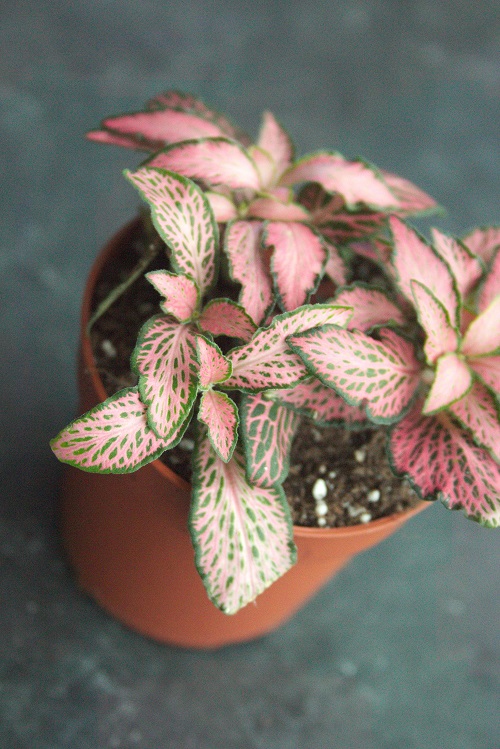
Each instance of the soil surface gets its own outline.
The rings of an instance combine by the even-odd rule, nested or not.
[[[391,471],[385,453],[386,429],[352,430],[319,427],[304,418],[297,432],[292,449],[289,475],[283,485],[291,510],[294,524],[306,526],[338,527],[362,523],[407,509],[417,504],[418,498],[407,482],[395,477]],[[152,315],[160,312],[158,293],[142,275],[111,306],[93,325],[91,338],[95,359],[105,387],[109,395],[119,390],[136,384],[137,378],[130,370],[130,358],[140,327]],[[138,231],[119,260],[110,262],[105,268],[96,288],[93,301],[94,309],[120,283],[128,276],[144,253],[148,241],[143,232]],[[178,446],[164,454],[160,459],[189,482],[191,475],[191,456],[194,445],[193,434],[189,427],[184,437]],[[165,251],[163,248],[147,269],[166,267]]]

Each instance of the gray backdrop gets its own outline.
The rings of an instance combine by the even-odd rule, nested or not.
[[[86,0],[74,5],[62,0],[2,0],[0,27],[3,159],[2,163],[1,344],[0,473],[0,746],[10,749],[185,748],[230,749],[491,749],[498,746],[498,545],[496,532],[484,530],[437,505],[430,508],[384,544],[354,561],[284,628],[261,641],[212,653],[187,652],[153,643],[120,627],[77,590],[60,549],[56,526],[57,487],[62,470],[49,451],[47,441],[73,416],[76,402],[74,367],[80,298],[85,276],[101,244],[136,211],[137,197],[120,172],[139,163],[137,154],[87,143],[82,136],[106,115],[139,108],[147,98],[171,86],[195,93],[255,134],[261,110],[269,107],[293,134],[300,153],[325,147],[364,157],[419,184],[450,210],[439,226],[456,233],[499,220],[499,10],[495,0],[312,0],[271,2]]]

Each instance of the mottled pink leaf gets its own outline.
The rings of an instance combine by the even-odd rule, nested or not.
[[[246,456],[247,476],[251,484],[270,487],[276,484],[282,484],[288,473],[290,452],[293,440],[300,421],[300,415],[276,403],[266,399],[264,395],[260,394],[243,396],[242,402],[240,407],[243,442]]]
[[[438,205],[434,199],[422,190],[409,181],[397,175],[387,172],[384,170],[380,170],[384,180],[396,197],[398,206],[396,213],[402,217],[431,212],[435,212],[438,207]]]
[[[442,355],[437,361],[435,375],[432,385],[425,402],[423,409],[423,413],[430,414],[447,407],[465,396],[472,386],[472,374],[470,369],[462,358],[453,352]]]
[[[186,141],[168,148],[154,156],[147,164],[151,167],[158,167],[172,171],[193,179],[202,180],[211,185],[224,185],[232,189],[246,188],[257,191],[260,187],[260,178],[256,166],[243,147],[237,143],[223,138],[209,138],[200,140]]]
[[[237,209],[232,200],[228,197],[222,194],[212,191],[208,191],[204,193],[209,203],[215,219],[219,223],[225,223],[235,219],[238,214]]]
[[[204,338],[203,336],[197,335],[196,340],[197,351],[199,366],[199,385],[201,389],[206,389],[215,384],[225,381],[231,375],[232,369],[231,363],[227,359],[216,344]]]
[[[146,414],[146,406],[141,402],[137,387],[120,391],[75,420],[59,433],[51,442],[51,447],[59,460],[89,472],[106,473],[125,473],[134,471],[158,457],[182,436],[183,428],[172,434],[169,440],[159,439],[147,423]]]
[[[415,357],[413,346],[405,339],[388,329],[380,333],[381,341],[376,341],[360,331],[343,330],[330,324],[323,328],[306,332],[288,339],[290,346],[299,353],[309,369],[326,385],[333,388],[352,405],[365,407],[369,418],[376,423],[390,423],[399,418],[411,402],[419,382],[421,368]]]
[[[270,274],[266,265],[261,243],[261,234],[262,226],[261,222],[245,221],[237,221],[227,226],[225,237],[225,250],[229,260],[231,277],[242,285],[239,301],[254,321],[259,324],[270,309],[273,303],[272,282]]]
[[[434,364],[440,355],[456,350],[458,343],[458,332],[450,320],[448,313],[442,304],[425,285],[413,279],[410,283],[414,299],[419,321],[426,334],[424,349],[428,364]]]
[[[259,175],[261,188],[271,187],[274,183],[276,178],[276,166],[273,159],[268,153],[257,146],[253,145],[247,149],[247,153],[252,159],[257,169]]]
[[[492,303],[496,296],[500,295],[500,250],[498,250],[493,259],[480,290],[477,307],[479,312],[482,312]]]
[[[382,263],[386,272],[390,275],[394,275],[394,270],[389,264],[391,259],[392,251],[392,247],[384,240],[377,237],[372,237],[367,241],[353,242],[349,245],[352,250],[358,254],[363,256],[376,262]]]
[[[475,254],[479,256],[484,262],[489,262],[497,250],[500,246],[500,227],[492,226],[493,227],[477,228],[462,238],[462,242]]]
[[[238,429],[239,419],[237,405],[224,393],[210,390],[202,394],[198,416],[199,420],[206,424],[210,441],[217,455],[226,463],[231,459],[238,439]]]
[[[252,601],[295,563],[296,553],[289,510],[282,488],[277,486],[268,488],[251,486],[246,479],[244,458],[237,447],[230,462],[225,463],[218,457],[207,436],[200,436],[195,454],[193,480],[193,503],[190,515],[190,527],[195,553],[196,565],[212,602],[227,614],[233,614]]]
[[[270,391],[265,395],[277,402],[295,410],[301,414],[310,418],[322,425],[337,426],[348,425],[352,427],[369,425],[364,409],[349,405],[345,400],[329,387],[324,386],[317,378],[310,378],[289,389]]]
[[[273,250],[271,265],[271,269],[279,297],[280,304],[285,311],[291,311],[307,302],[319,283],[327,255],[325,248],[320,238],[309,227],[299,223],[271,222],[265,228],[263,241],[265,248]]]
[[[458,299],[453,283],[453,279],[446,264],[436,253],[416,232],[394,215],[389,219],[395,247],[393,254],[392,261],[396,271],[398,285],[401,291],[412,304],[413,302],[411,281],[415,280],[426,286],[443,305],[449,314],[452,324],[457,325],[458,305]]]
[[[276,177],[278,177],[289,167],[294,155],[294,150],[292,142],[289,136],[269,111],[263,113],[261,126],[257,146],[268,152],[274,161],[276,172]]]
[[[405,319],[399,308],[383,292],[363,284],[357,283],[342,289],[335,295],[335,304],[352,307],[354,311],[348,326],[349,329],[357,329],[365,332],[376,326],[385,325],[392,323],[404,325]]]
[[[91,141],[106,144],[115,145],[136,150],[145,151],[149,152],[161,147],[161,144],[156,143],[142,139],[136,138],[130,135],[124,135],[106,130],[95,130],[87,133],[86,138]]]
[[[139,141],[143,140],[159,146],[154,149],[158,150],[168,144],[195,138],[216,137],[226,135],[219,126],[205,119],[189,113],[173,110],[156,110],[158,111],[138,112],[105,119],[102,124],[105,129],[124,135],[129,135]]]
[[[154,223],[160,235],[173,251],[172,261],[177,270],[192,277],[203,295],[214,281],[216,265],[216,248],[218,244],[218,230],[207,200],[200,189],[192,182],[184,177],[148,167],[142,167],[134,173],[126,171],[126,176],[150,205]]]
[[[483,357],[474,357],[468,358],[468,364],[480,378],[482,382],[497,394],[500,395],[500,356],[485,356]]]
[[[238,338],[244,341],[249,341],[256,329],[256,325],[242,306],[228,299],[214,299],[205,306],[198,320],[198,324],[202,329],[211,333],[215,336],[224,335],[234,338]]]
[[[148,407],[148,422],[158,436],[166,440],[170,438],[187,417],[197,393],[198,387],[198,365],[194,332],[189,325],[178,323],[167,317],[157,315],[146,322],[140,332],[132,358],[133,369],[139,376],[139,390],[142,400]]]
[[[476,256],[471,253],[467,248],[455,239],[440,232],[435,227],[432,231],[433,243],[439,255],[448,265],[456,282],[457,288],[460,295],[465,299],[470,293],[481,277],[483,272],[483,268],[481,263]]]
[[[496,296],[487,308],[479,315],[475,319],[469,326],[464,336],[462,343],[461,350],[464,355],[472,357],[490,355],[496,353],[500,346],[500,296]]]
[[[349,320],[351,309],[337,306],[316,304],[311,306],[305,306],[293,311],[275,317],[268,328],[258,330],[250,342],[229,352],[228,357],[233,365],[233,373],[230,379],[224,383],[224,387],[241,389],[245,392],[257,392],[272,388],[292,387],[307,376],[308,370],[298,355],[291,351],[287,343],[287,338],[305,330],[330,323],[345,325]]]
[[[199,291],[195,282],[187,276],[173,274],[164,270],[158,270],[147,273],[146,277],[149,281],[164,298],[164,300],[161,304],[162,310],[168,315],[172,315],[181,322],[189,321],[192,317],[199,304]]]
[[[397,207],[398,201],[379,174],[366,164],[361,161],[349,161],[339,154],[325,152],[307,156],[297,162],[283,174],[279,184],[286,185],[291,185],[303,182],[317,182],[323,186],[326,191],[338,193],[342,195],[348,207],[352,208],[358,204],[363,203],[370,207],[382,208]]]
[[[284,203],[272,197],[255,198],[249,205],[245,216],[251,218],[258,218],[264,220],[289,221],[308,221],[310,216],[306,209],[297,203],[293,202]]]
[[[479,382],[475,382],[469,392],[460,400],[451,406],[449,410],[460,422],[466,428],[471,432],[474,442],[489,451],[496,460],[500,463],[500,429],[499,406],[491,392]]]
[[[327,253],[327,259],[324,270],[325,275],[338,285],[343,285],[346,281],[347,273],[345,264],[337,248],[330,243],[328,241],[325,246]]]
[[[438,416],[428,417],[421,415],[419,403],[406,417],[393,428],[390,443],[390,455],[393,468],[398,473],[407,476],[423,498],[429,500],[440,499],[451,509],[463,508],[470,517],[485,525],[496,526],[500,524],[500,468],[485,450],[474,445],[462,428],[456,427],[442,412]]]

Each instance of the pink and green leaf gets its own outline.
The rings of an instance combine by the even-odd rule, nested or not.
[[[347,276],[347,269],[338,249],[334,245],[328,242],[324,245],[327,251],[327,260],[324,268],[324,272],[327,277],[337,285],[341,285],[345,284]]]
[[[500,396],[500,356],[468,357],[468,365],[473,369],[475,373],[483,383],[499,396]]]
[[[462,238],[462,241],[470,251],[481,258],[484,262],[488,263],[500,246],[500,227],[492,226],[491,227],[477,228]]]
[[[231,276],[233,280],[239,282],[242,286],[239,302],[258,325],[270,310],[274,302],[271,277],[265,259],[261,243],[261,236],[262,226],[261,222],[247,221],[236,221],[227,227],[225,235],[225,251],[228,256]]]
[[[133,369],[139,376],[139,390],[142,400],[148,407],[148,422],[158,437],[168,440],[185,420],[191,409],[198,390],[198,363],[194,333],[189,325],[179,323],[168,317],[156,316],[146,322],[140,332],[132,358]]]
[[[500,463],[500,420],[499,403],[487,388],[479,382],[475,382],[466,396],[451,406],[449,410],[462,426],[470,431],[473,439],[476,444],[488,450],[496,461]]]
[[[276,175],[278,177],[288,168],[292,161],[294,156],[294,147],[289,135],[285,131],[270,112],[267,111],[263,113],[262,122],[257,143],[259,147],[269,153],[272,158],[275,165]]]
[[[300,414],[309,417],[319,424],[327,426],[365,427],[369,425],[364,409],[350,405],[332,389],[324,385],[317,378],[309,378],[290,389],[267,391],[266,397],[296,411]]]
[[[196,565],[212,602],[227,614],[234,614],[253,600],[291,567],[297,561],[289,510],[282,488],[276,486],[268,488],[251,486],[246,478],[244,457],[237,447],[230,462],[225,463],[217,456],[207,436],[202,435],[199,439],[194,461],[193,490],[193,501],[190,517],[190,529],[194,547]]]
[[[238,215],[237,209],[232,200],[227,196],[217,192],[211,191],[205,192],[205,196],[209,203],[214,216],[215,221],[219,223],[225,223],[236,219]]]
[[[171,435],[169,441],[158,438],[147,422],[145,405],[141,402],[137,387],[120,391],[75,420],[59,433],[51,442],[51,447],[59,460],[89,472],[106,473],[125,473],[134,471],[158,457],[168,448],[181,438],[184,425]]]
[[[133,173],[125,171],[128,179],[138,190],[151,207],[153,221],[160,235],[173,251],[172,261],[177,271],[192,277],[203,295],[210,287],[214,281],[216,268],[216,248],[218,244],[218,229],[208,202],[201,190],[191,181],[181,176],[149,167],[143,167]]]
[[[365,332],[377,326],[392,324],[405,325],[405,318],[401,311],[388,297],[384,292],[361,283],[357,283],[339,290],[335,297],[335,303],[344,306],[349,306],[353,308],[353,314],[348,326],[351,330],[356,329]]]
[[[298,161],[281,176],[280,185],[291,185],[304,182],[316,182],[329,192],[339,193],[343,198],[348,208],[355,208],[360,202],[370,207],[381,208],[397,207],[398,201],[377,171],[362,161],[348,161],[341,154],[324,152],[310,155]]]
[[[251,145],[247,150],[247,153],[251,158],[255,165],[258,171],[261,188],[271,187],[274,183],[276,178],[276,166],[273,159],[268,152],[255,145]]]
[[[475,445],[462,428],[457,427],[443,413],[429,417],[422,415],[420,402],[404,419],[394,426],[391,434],[389,455],[393,469],[399,474],[407,477],[423,499],[431,500],[440,499],[450,509],[463,508],[468,516],[484,525],[494,527],[500,525],[500,468],[485,450]]]
[[[292,387],[308,375],[308,371],[300,357],[289,348],[287,338],[305,330],[330,323],[341,325],[347,324],[352,309],[337,306],[316,304],[312,306],[305,306],[293,311],[275,317],[268,328],[258,330],[250,342],[229,352],[228,357],[233,365],[232,377],[224,383],[224,387],[234,388],[253,393],[272,388],[285,388]]]
[[[178,321],[183,322],[189,321],[199,306],[200,298],[199,290],[195,282],[187,276],[174,274],[164,270],[157,270],[146,274],[147,279],[164,298],[164,300],[161,304],[161,309],[168,315],[173,315]]]
[[[266,249],[272,250],[271,269],[281,306],[284,311],[291,311],[306,303],[319,284],[327,257],[327,253],[322,241],[314,231],[303,224],[291,222],[269,222],[264,231],[263,243]]]
[[[428,287],[413,279],[410,283],[420,324],[424,330],[426,337],[424,348],[426,359],[429,364],[434,364],[438,358],[442,355],[456,350],[459,342],[458,332],[450,320],[449,314],[443,305],[430,290]]]
[[[108,145],[114,145],[135,150],[150,152],[158,149],[162,147],[162,143],[152,142],[140,137],[135,137],[131,135],[125,135],[109,130],[104,129],[100,130],[90,131],[86,134],[86,138],[91,141]]]
[[[461,347],[462,353],[468,357],[486,356],[499,353],[500,343],[500,295],[493,298],[493,301],[475,319],[469,326],[464,336]]]
[[[473,380],[471,371],[462,357],[453,352],[441,356],[437,361],[434,380],[423,407],[423,413],[428,415],[448,407],[465,396],[472,386]]]
[[[391,423],[400,418],[409,406],[415,394],[419,382],[421,366],[416,359],[412,344],[389,329],[382,332],[380,342],[359,331],[344,330],[332,325],[326,325],[322,328],[293,336],[288,339],[291,348],[299,354],[311,372],[327,386],[332,387],[351,405],[365,408],[369,418],[376,423]]]
[[[231,398],[224,393],[212,390],[208,390],[202,394],[198,415],[199,420],[207,425],[209,438],[213,448],[221,460],[226,463],[231,459],[237,442],[239,421],[238,408]]]
[[[230,362],[222,353],[219,347],[214,343],[197,334],[196,338],[197,354],[199,365],[199,386],[202,390],[209,388],[213,385],[223,382],[228,379],[232,371],[232,367]]]
[[[500,295],[500,250],[497,250],[492,260],[484,281],[481,286],[479,294],[477,308],[479,312],[483,312],[493,301],[496,297]]]
[[[240,408],[242,429],[242,435],[246,458],[247,478],[251,484],[263,487],[271,487],[276,484],[282,484],[288,473],[290,452],[293,440],[300,421],[300,416],[293,411],[267,399],[263,393],[259,394],[243,396]]]
[[[481,277],[483,272],[483,266],[480,260],[464,245],[455,239],[442,233],[434,228],[432,232],[433,244],[439,255],[448,265],[455,280],[459,294],[464,299],[468,296]]]
[[[380,170],[384,180],[396,197],[398,202],[398,207],[395,213],[401,217],[427,214],[436,212],[439,208],[437,202],[429,195],[409,181],[397,175],[387,172],[384,170]]]
[[[271,196],[272,197],[259,197],[251,201],[247,208],[246,215],[249,218],[255,218],[263,220],[307,222],[311,217],[305,208],[299,204],[294,202],[283,202]]]
[[[241,305],[228,299],[214,299],[205,306],[198,320],[199,326],[204,330],[210,332],[213,336],[224,335],[233,338],[237,338],[248,342],[256,330],[256,326],[252,319]]]
[[[259,190],[261,185],[259,173],[255,164],[246,151],[239,143],[223,138],[205,138],[205,139],[185,141],[174,145],[157,154],[148,162],[148,166],[160,168],[175,172],[191,179],[201,180],[211,185],[224,185],[234,190],[239,189]]]

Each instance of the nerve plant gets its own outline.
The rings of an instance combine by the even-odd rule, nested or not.
[[[388,425],[387,453],[394,472],[408,479],[423,499],[440,499],[450,508],[463,508],[468,516],[490,527],[500,522],[500,228],[477,229],[461,241],[435,231],[429,243],[404,221],[406,217],[433,210],[437,204],[410,182],[334,152],[317,153],[295,161],[291,140],[272,115],[265,112],[257,144],[195,98],[170,91],[150,101],[145,111],[107,119],[89,138],[153,153],[142,166],[126,175],[149,206],[153,223],[167,250],[166,268],[145,274],[160,296],[160,311],[143,325],[130,363],[139,383],[115,394],[73,422],[51,442],[60,460],[90,472],[131,473],[178,444],[193,419],[197,419],[189,524],[197,566],[211,600],[226,613],[234,614],[288,570],[296,558],[290,514],[282,486],[287,474],[291,443],[302,416],[322,425],[357,427]],[[375,268],[370,284],[352,280],[360,254]]]

